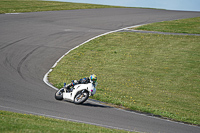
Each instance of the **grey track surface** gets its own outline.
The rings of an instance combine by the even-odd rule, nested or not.
[[[160,10],[148,9],[130,9],[132,8],[116,9],[90,9],[80,10],[58,11],[39,12],[33,13],[11,14],[0,14],[0,109],[5,110],[23,113],[30,113],[68,120],[84,122],[109,127],[120,128],[128,130],[134,130],[142,132],[181,133],[200,133],[200,128],[195,126],[191,126],[183,124],[160,119],[118,109],[106,106],[93,102],[89,101],[82,105],[76,105],[72,103],[61,101],[55,101],[54,96],[55,90],[47,86],[43,81],[43,77],[56,61],[69,50],[87,40],[93,37],[101,34],[107,32],[135,25],[143,24],[161,21],[179,19],[200,16],[200,12],[187,12]]]

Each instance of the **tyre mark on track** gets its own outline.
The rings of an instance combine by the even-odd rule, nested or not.
[[[3,63],[6,68],[8,67],[12,69],[16,70],[16,69],[9,60],[8,56],[6,55],[5,59]]]
[[[29,37],[24,37],[26,38],[23,38],[8,44],[2,47],[0,47],[0,50],[2,50],[12,45],[24,40],[28,38]]]
[[[22,79],[26,80],[23,75],[21,71],[21,69],[22,65],[27,58],[32,54],[34,54],[32,53],[41,47],[40,45],[39,47],[37,47],[27,54],[19,63],[17,67],[17,71],[22,78]]]

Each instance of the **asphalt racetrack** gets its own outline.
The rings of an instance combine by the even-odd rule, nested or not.
[[[198,127],[170,121],[142,114],[122,110],[99,104],[92,101],[88,101],[82,105],[75,105],[75,104],[63,101],[55,101],[54,96],[55,90],[46,85],[43,81],[44,76],[59,58],[71,49],[89,39],[98,35],[108,32],[127,27],[137,25],[162,21],[187,18],[196,17],[200,17],[200,12],[192,12],[174,11],[147,9],[126,8],[118,9],[115,8],[111,9],[89,9],[79,10],[57,11],[38,12],[14,14],[0,14],[0,110],[4,110],[23,113],[28,113],[61,119],[87,123],[106,127],[124,129],[124,130],[145,132],[178,133],[200,133],[200,128]]]

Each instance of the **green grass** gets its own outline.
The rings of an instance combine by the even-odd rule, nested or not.
[[[86,133],[127,133],[127,131],[112,129],[105,128],[87,124],[82,123],[78,123],[67,121],[49,118],[41,116],[29,115],[25,114],[21,114],[4,111],[0,111],[0,132],[3,133],[9,133],[13,132],[17,133],[28,132],[42,132],[47,133],[45,132],[52,133],[58,133],[62,132],[69,133],[79,133],[77,132]]]
[[[199,70],[200,62],[200,37],[196,36],[185,36],[165,35],[153,34],[131,33],[124,32],[122,33],[115,33],[100,37],[72,51],[62,59],[49,75],[49,81],[57,87],[61,87],[64,82],[70,83],[69,82],[74,79],[79,79],[94,73],[97,75],[98,79],[97,94],[92,98],[102,101],[118,105],[121,105],[133,110],[151,113],[180,121],[196,124],[200,124],[200,68]]]
[[[141,26],[139,27],[133,28],[137,30],[156,31],[164,32],[181,33],[187,33],[196,34],[200,34],[200,17],[196,17],[196,18],[183,19],[170,21],[167,21],[155,23],[150,24]]]
[[[79,79],[94,73],[98,75],[98,81],[97,94],[92,98],[106,102],[124,106],[130,109],[139,111],[152,113],[177,120],[200,125],[200,68],[199,70],[200,62],[200,37],[196,36],[183,36],[165,35],[151,34],[129,33],[116,33],[103,36],[92,41],[71,52],[58,64],[49,77],[50,82],[57,87],[61,87],[64,82],[69,82],[73,79]],[[58,131],[62,132],[68,130],[68,126],[64,127],[69,122],[61,121],[65,124],[59,127],[60,121],[47,118],[17,114],[1,113],[0,122],[2,132],[30,132],[46,131],[53,132]],[[63,2],[52,2],[32,0],[0,0],[0,13],[30,12],[56,10],[69,10],[78,9],[101,8],[110,8],[113,6],[109,6],[86,4],[78,4]],[[199,18],[178,20],[153,24],[141,30],[149,30],[167,32],[190,33],[200,33]],[[70,131],[78,132],[83,131],[75,128],[86,126],[86,132],[93,127],[83,124],[74,123]],[[100,132],[105,129],[98,129],[93,132]],[[34,121],[24,117],[33,117]],[[45,123],[47,120],[54,124]]]
[[[0,13],[13,13],[26,12],[30,12],[47,11],[64,10],[69,10],[82,9],[86,9],[103,8],[111,8],[115,7],[120,8],[120,6],[108,6],[104,5],[86,4],[77,3],[63,2],[56,2],[50,1],[32,0],[1,0],[0,3]]]

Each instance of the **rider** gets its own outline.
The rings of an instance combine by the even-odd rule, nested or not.
[[[90,77],[88,77],[81,79],[77,81],[78,80],[72,80],[72,83],[71,83],[67,85],[65,85],[65,88],[68,90],[72,90],[70,88],[76,85],[77,84],[84,84],[91,83],[95,84],[97,80],[97,76],[95,74],[91,74],[93,75],[90,75]]]

